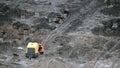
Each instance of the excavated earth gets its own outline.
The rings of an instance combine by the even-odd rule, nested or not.
[[[118,0],[0,0],[0,68],[120,68],[120,16],[120,7],[120,1]],[[25,52],[26,46],[28,42],[34,42],[43,43],[45,48],[45,53],[46,54],[42,55],[39,54],[39,57],[35,58],[29,59],[25,57]],[[61,16],[63,17],[58,17]]]

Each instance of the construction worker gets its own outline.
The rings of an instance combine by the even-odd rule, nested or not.
[[[45,49],[44,48],[41,43],[40,45],[39,43],[39,50],[40,54],[44,54]]]

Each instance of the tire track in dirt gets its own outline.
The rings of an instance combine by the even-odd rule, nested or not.
[[[103,53],[98,56],[93,65],[93,68],[96,68],[96,65],[98,61],[101,57],[107,55],[105,54],[110,54],[114,48],[115,49],[118,45],[119,47],[120,41],[115,41],[117,42],[119,43],[117,43],[112,47],[108,50],[104,51]],[[107,46],[105,45],[111,41],[111,40],[107,42],[103,45],[105,46]],[[114,41],[114,40],[113,39],[113,41]]]
[[[79,11],[72,15],[73,15],[68,17],[64,22],[63,24],[60,25],[60,26],[51,32],[44,41],[44,39],[42,43],[43,43],[43,45],[47,44],[47,42],[50,42],[54,40],[54,38],[56,38],[58,35],[60,35],[67,30],[66,29],[68,29],[70,26],[72,22],[73,21],[77,19],[80,18],[80,20],[84,20],[86,16],[89,14],[90,15],[93,14],[96,10],[98,10],[98,8],[94,8],[95,7],[95,4],[92,3],[95,3],[97,0],[96,1],[92,1],[88,4],[88,7],[83,7]],[[86,11],[83,11],[83,10],[86,10]],[[93,8],[95,9],[93,10]],[[98,6],[99,7],[99,6]],[[86,9],[87,9],[87,10]],[[91,12],[90,11],[91,11]]]

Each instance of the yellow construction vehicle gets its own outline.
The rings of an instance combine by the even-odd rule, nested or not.
[[[29,58],[34,58],[38,57],[38,56],[39,50],[38,52],[39,48],[39,44],[36,42],[29,42],[26,49],[26,57]]]

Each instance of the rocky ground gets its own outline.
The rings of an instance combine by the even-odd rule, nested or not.
[[[0,54],[0,68],[120,68],[120,59],[119,61],[120,56],[119,52],[120,52],[119,48],[120,46],[120,32],[119,34],[120,28],[119,7],[120,7],[119,3],[120,3],[118,0],[112,1],[114,0],[18,0],[20,1],[12,0],[0,0]],[[25,50],[27,43],[32,41],[33,42],[38,42],[44,44],[45,50],[46,50],[44,55],[39,55],[39,57],[37,58],[29,59],[25,57]]]

